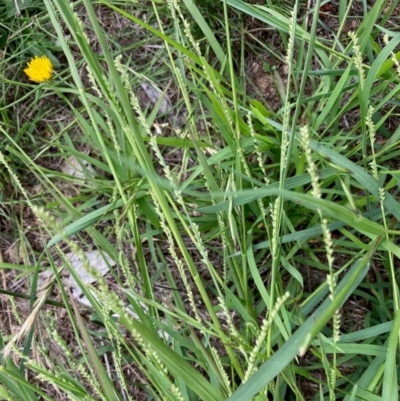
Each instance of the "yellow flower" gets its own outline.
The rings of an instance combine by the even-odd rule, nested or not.
[[[47,56],[44,55],[40,57],[36,56],[28,62],[28,67],[24,71],[31,80],[38,83],[44,82],[50,80],[52,76],[53,68],[52,64],[50,60]]]

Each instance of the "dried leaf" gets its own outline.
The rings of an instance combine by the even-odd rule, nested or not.
[[[95,172],[94,168],[87,161],[83,160],[79,162],[75,156],[70,156],[65,162],[61,169],[62,172],[67,175],[73,176],[79,179],[85,179],[89,176],[94,176]]]
[[[109,272],[109,266],[113,266],[117,263],[107,255],[96,250],[84,252],[91,266],[97,270],[103,276]],[[84,267],[84,264],[77,254],[73,253],[68,253],[66,256],[69,262],[85,284],[95,284],[96,280]],[[84,304],[90,307],[90,302],[83,294],[81,289],[78,284],[72,276],[69,276],[65,283],[70,289],[75,299]]]

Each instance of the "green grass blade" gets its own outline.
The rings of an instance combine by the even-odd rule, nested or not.
[[[102,363],[101,363],[94,346],[91,338],[88,332],[79,310],[74,299],[71,296],[71,301],[75,314],[76,321],[81,333],[82,338],[87,350],[88,350],[88,354],[92,367],[95,372],[103,392],[105,396],[108,401],[122,401],[122,397],[118,395],[113,383],[110,379]]]
[[[313,150],[323,155],[335,164],[347,170],[355,180],[357,180],[361,185],[378,199],[379,199],[379,186],[376,180],[362,168],[354,163],[344,156],[325,146],[314,141],[311,141],[310,145]],[[398,203],[392,195],[386,191],[385,193],[384,205],[390,213],[394,215],[400,221],[400,208],[398,207]]]
[[[387,350],[384,373],[383,384],[382,401],[397,401],[399,396],[398,377],[398,371],[397,358],[399,346],[400,318],[400,310],[397,310],[390,335]]]
[[[310,195],[291,192],[284,190],[266,188],[266,189],[249,190],[238,193],[232,201],[225,201],[215,205],[198,209],[199,212],[206,213],[213,213],[228,210],[231,202],[234,207],[249,203],[257,199],[270,196],[280,196],[285,199],[290,200],[294,203],[305,207],[311,210],[317,211],[318,209],[322,210],[323,214],[332,218],[332,219],[341,221],[360,231],[366,232],[372,235],[383,235],[387,233],[384,227],[363,217],[361,214],[357,214],[343,206],[323,199],[316,198]]]
[[[224,51],[215,36],[212,30],[209,26],[201,13],[195,3],[191,0],[182,0],[191,14],[193,18],[203,32],[209,44],[213,50],[218,59],[221,64],[224,64],[226,60],[226,55]]]
[[[372,243],[371,250],[360,260],[355,263],[336,288],[336,295],[333,301],[328,297],[323,303],[291,337],[265,364],[261,366],[257,372],[228,399],[230,401],[248,401],[253,397],[284,369],[313,338],[324,326],[331,318],[335,312],[355,290],[366,274],[369,268],[369,261],[382,239],[381,236]]]

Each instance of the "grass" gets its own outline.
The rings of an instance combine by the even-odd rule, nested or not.
[[[375,2],[368,10],[355,2],[339,1],[332,17],[320,15],[320,0],[308,11],[302,3],[224,1],[220,3],[186,1],[132,3],[84,0],[73,7],[61,0],[46,0],[42,3],[29,2],[18,12],[13,5],[1,10],[6,41],[2,44],[0,145],[1,245],[4,256],[0,263],[6,286],[0,290],[12,309],[1,329],[0,398],[8,400],[202,400],[206,401],[287,400],[398,400],[399,293],[397,268],[399,255],[398,150],[399,35],[389,21],[397,19],[398,3]],[[53,80],[39,84],[30,83],[22,72],[32,55],[46,55],[54,64]],[[274,100],[254,91],[251,63],[263,66],[256,71],[270,81]],[[91,248],[116,263],[105,278],[87,259]],[[64,280],[71,274],[92,307],[84,308]],[[68,251],[76,254],[93,279],[89,285],[67,255]],[[41,279],[44,269],[53,272],[44,288]],[[12,330],[13,321],[18,322],[18,331]],[[363,20],[354,26],[355,16]]]

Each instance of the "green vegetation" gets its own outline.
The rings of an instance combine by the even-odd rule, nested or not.
[[[0,290],[10,311],[0,327],[0,400],[158,400],[179,401],[344,400],[391,401],[399,399],[398,358],[400,315],[397,236],[400,232],[399,183],[400,128],[398,122],[400,79],[400,34],[395,31],[399,2],[374,1],[372,5],[340,0],[327,8],[318,0],[311,10],[299,1],[120,1],[9,0],[0,2],[0,202],[0,266],[4,284]],[[51,80],[33,68],[36,83],[23,72],[34,55],[54,66]],[[83,279],[82,270],[91,274],[92,280]],[[108,275],[98,269],[105,265]]]

